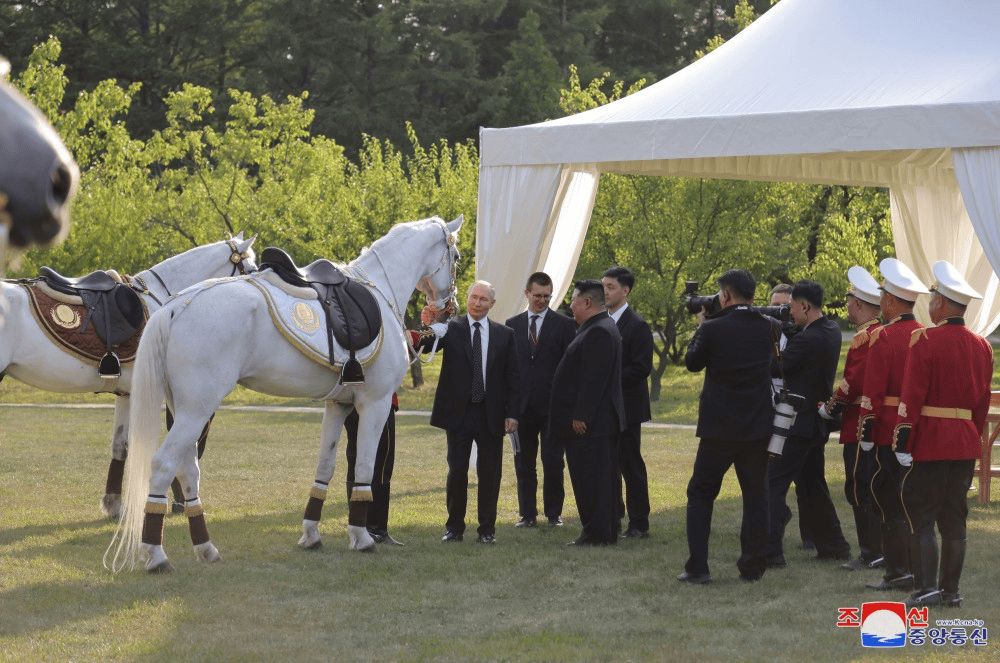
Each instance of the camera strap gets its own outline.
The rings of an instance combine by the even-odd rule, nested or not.
[[[782,380],[782,394],[787,393],[787,383],[784,376],[782,357],[780,349],[780,340],[781,336],[780,325],[776,320],[769,319],[774,353]]]

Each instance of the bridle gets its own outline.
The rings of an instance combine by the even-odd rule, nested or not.
[[[235,276],[238,270],[241,276],[246,276],[248,273],[244,263],[250,256],[250,248],[246,251],[240,252],[234,240],[230,238],[225,241],[231,252],[230,261],[233,266],[229,277]],[[140,292],[149,296],[160,306],[164,305],[149,288],[145,282],[138,274],[129,278],[138,283],[141,288]],[[162,288],[167,294],[167,299],[171,298],[174,294],[160,276],[156,273],[154,267],[144,270],[153,275]]]

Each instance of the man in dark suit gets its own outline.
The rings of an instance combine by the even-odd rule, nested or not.
[[[580,327],[557,368],[553,379],[549,418],[550,435],[564,443],[568,469],[582,525],[581,535],[569,545],[593,545],[614,544],[617,540],[617,511],[613,486],[617,479],[617,466],[614,452],[618,437],[625,424],[625,410],[621,390],[621,343],[619,331],[606,313],[602,282],[595,280],[584,280],[576,284],[571,303],[572,315]]]
[[[491,284],[477,280],[469,289],[467,297],[467,315],[455,318],[446,325],[439,323],[430,326],[434,333],[424,335],[418,346],[423,351],[429,350],[436,338],[444,355],[430,421],[431,425],[446,430],[449,468],[446,489],[448,517],[443,542],[462,541],[465,528],[470,454],[473,441],[478,445],[477,475],[478,479],[478,542],[495,544],[495,527],[502,466],[503,433],[517,430],[517,410],[521,401],[519,393],[520,385],[513,332],[509,327],[489,320],[487,314],[495,303],[495,292]]]
[[[516,527],[536,527],[538,514],[536,496],[538,483],[536,468],[536,457],[540,451],[543,474],[543,512],[550,526],[562,525],[561,517],[565,494],[563,474],[564,464],[564,450],[562,444],[549,435],[547,425],[553,375],[566,349],[575,336],[576,327],[572,319],[548,308],[552,293],[552,279],[542,271],[529,276],[525,292],[528,302],[528,310],[507,320],[505,324],[514,331],[519,373],[521,378],[521,402],[518,409],[518,434],[521,452],[515,454],[514,463],[517,476],[519,512],[521,517]]]
[[[618,461],[620,478],[616,482],[617,517],[620,521],[627,511],[629,522],[623,538],[647,538],[649,534],[649,516],[650,510],[647,471],[641,452],[641,424],[651,419],[648,378],[652,370],[654,347],[652,332],[647,322],[630,307],[626,301],[635,284],[635,277],[627,268],[617,266],[605,270],[602,280],[608,312],[620,331],[622,340],[622,388],[626,411],[626,427],[619,440]],[[621,495],[621,481],[625,485],[625,501]]]
[[[818,559],[849,560],[851,553],[849,544],[845,538],[826,483],[824,449],[830,433],[827,422],[819,415],[818,405],[827,401],[832,394],[842,345],[842,335],[838,325],[822,313],[823,287],[815,281],[802,280],[793,286],[790,314],[800,331],[790,338],[781,353],[782,361],[773,363],[772,377],[784,376],[786,391],[804,397],[804,405],[799,409],[787,436],[780,456],[772,459],[769,469],[769,502],[770,526],[766,562],[769,568],[785,567],[782,540],[784,535],[787,492],[794,478],[798,483],[810,508],[810,527]]]
[[[696,434],[700,439],[691,479],[687,488],[687,532],[689,555],[684,571],[676,578],[683,583],[704,584],[711,580],[708,564],[708,545],[714,503],[728,469],[734,465],[743,496],[743,516],[741,532],[741,555],[737,564],[742,579],[752,581],[760,579],[765,571],[765,550],[768,526],[767,483],[768,458],[767,445],[772,431],[774,414],[770,377],[770,361],[780,328],[778,322],[755,311],[751,305],[756,287],[756,280],[744,269],[732,269],[719,277],[719,312],[706,318],[704,308],[698,315],[698,327],[688,347],[685,359],[687,369],[692,372],[705,371],[704,387],[701,393]]]

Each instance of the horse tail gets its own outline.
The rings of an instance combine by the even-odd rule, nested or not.
[[[123,496],[122,515],[114,536],[105,554],[104,565],[114,571],[134,569],[139,561],[141,539],[153,457],[161,443],[162,406],[166,396],[167,386],[165,357],[171,321],[174,313],[169,305],[154,313],[148,320],[140,341],[133,370],[131,394],[127,470],[128,479]],[[107,560],[114,550],[110,565]]]

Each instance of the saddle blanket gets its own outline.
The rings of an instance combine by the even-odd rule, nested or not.
[[[339,343],[334,342],[334,357],[329,357],[329,345],[323,308],[314,290],[290,285],[281,280],[273,271],[267,270],[247,277],[247,281],[261,292],[268,304],[270,315],[275,326],[288,341],[308,358],[330,369],[340,371],[350,352]],[[365,368],[374,361],[380,351],[384,336],[384,326],[381,326],[375,340],[364,348],[355,352],[356,358]]]
[[[98,366],[107,349],[107,345],[97,332],[95,323],[89,324],[85,332],[80,332],[83,322],[86,318],[88,311],[81,298],[60,293],[47,287],[42,283],[20,283],[28,294],[32,313],[39,325],[56,345],[66,352],[93,365]],[[143,321],[134,335],[113,348],[122,365],[134,362],[137,349],[149,313],[143,301]]]

